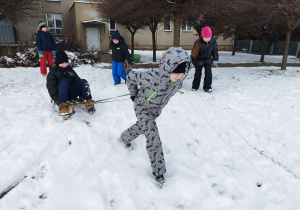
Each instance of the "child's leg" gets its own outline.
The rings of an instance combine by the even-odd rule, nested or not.
[[[118,64],[117,66],[118,63],[114,61],[112,61],[112,72],[113,78],[115,83],[119,83],[121,80],[119,76],[118,75],[117,70]]]
[[[209,89],[211,88],[212,80],[212,75],[211,64],[206,64],[204,65],[205,71],[204,84],[203,89],[206,90],[204,89]]]
[[[44,55],[44,57],[40,57],[40,70],[41,74],[47,74],[46,63],[45,51],[43,51]]]
[[[92,97],[90,89],[88,82],[84,79],[82,79],[76,82],[71,85],[70,85],[68,93],[68,99],[71,100],[76,98],[80,95],[83,95],[83,98],[86,100],[92,99]]]
[[[194,79],[192,85],[192,89],[194,89],[198,90],[199,88],[200,83],[201,79],[202,71],[202,66],[195,66],[195,70]]]
[[[51,52],[47,52],[47,59],[49,69],[50,67],[50,66],[54,65],[53,58],[53,53]]]
[[[126,81],[126,78],[127,74],[123,71],[124,67],[124,62],[118,62],[117,65],[117,72],[118,76],[119,76],[124,80]]]
[[[60,104],[65,102],[69,99],[68,96],[69,88],[70,86],[68,81],[64,79],[65,80],[63,80],[59,83],[57,87],[59,94],[58,103]]]
[[[166,171],[165,163],[162,145],[156,124],[155,119],[156,118],[151,115],[150,115],[147,109],[142,108],[138,110],[136,110],[136,106],[135,105],[135,109],[136,115],[138,120],[137,123],[132,126],[128,129],[122,133],[121,138],[125,143],[127,143],[133,140],[141,134],[145,134],[146,138],[146,147],[151,164],[153,175],[156,176],[163,175]]]
[[[151,164],[152,170],[155,177],[162,175],[166,172],[166,169],[164,157],[162,145],[159,134],[157,126],[155,120],[149,120],[147,123],[147,127],[149,127],[145,130],[146,142],[146,147]]]

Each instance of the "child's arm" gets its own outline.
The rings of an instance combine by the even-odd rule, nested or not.
[[[57,105],[58,102],[59,94],[57,90],[57,84],[58,86],[57,80],[54,74],[49,73],[47,76],[47,81],[46,86],[48,90],[48,92],[50,96]]]
[[[130,55],[127,47],[125,43],[121,48],[123,53],[124,53],[129,64],[130,65],[132,65],[132,63]]]
[[[42,51],[42,49],[41,45],[42,45],[40,36],[37,34],[36,37],[36,43],[38,51]]]
[[[51,36],[51,43],[53,51],[56,51],[56,44],[54,39],[52,35]]]
[[[218,61],[219,60],[218,47],[216,41],[213,45],[213,48],[212,53],[213,59],[214,61]]]
[[[138,92],[138,86],[141,86],[146,87],[151,86],[151,82],[153,79],[153,77],[152,72],[138,72],[130,71],[128,75],[127,74],[126,83],[131,96],[136,96]]]

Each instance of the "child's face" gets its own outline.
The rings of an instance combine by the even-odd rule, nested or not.
[[[116,44],[120,43],[119,42],[119,40],[117,39],[113,39],[113,43]]]
[[[172,82],[176,82],[177,80],[182,78],[185,74],[183,73],[179,73],[181,74],[172,74],[170,75],[170,79]]]
[[[48,29],[47,27],[43,27],[41,30],[45,32],[49,30]]]
[[[66,62],[59,64],[59,67],[66,68],[69,64]]]
[[[210,38],[204,38],[203,36],[203,40],[207,43],[211,40],[211,36]]]

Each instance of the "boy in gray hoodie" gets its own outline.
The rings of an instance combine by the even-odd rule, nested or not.
[[[163,149],[155,119],[160,115],[162,110],[171,98],[180,88],[182,84],[182,79],[185,74],[187,74],[190,69],[190,65],[191,61],[190,57],[186,51],[179,47],[171,47],[166,52],[163,58],[163,62],[160,68],[145,72],[130,72],[127,76],[126,82],[129,90],[131,99],[134,103],[134,110],[138,121],[133,125],[122,133],[120,140],[126,148],[132,148],[130,142],[137,138],[141,134],[145,134],[146,138],[146,147],[151,164],[153,174],[157,183],[158,187],[162,188],[165,184],[165,179],[163,175],[166,171]]]

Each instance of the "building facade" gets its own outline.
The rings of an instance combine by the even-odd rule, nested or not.
[[[105,51],[109,50],[109,43],[111,38],[111,34],[116,30],[118,30],[124,38],[126,43],[130,46],[131,39],[131,35],[129,31],[123,27],[119,26],[114,20],[104,20],[99,12],[94,8],[94,3],[88,0],[40,0],[40,10],[37,12],[40,18],[29,21],[17,20],[16,22],[10,23],[13,28],[13,33],[16,35],[10,43],[18,41],[19,42],[34,41],[37,30],[39,19],[41,19],[47,23],[49,31],[56,37],[60,39],[68,39],[76,41],[83,50],[90,51],[94,50],[101,51]],[[174,26],[172,20],[166,19],[160,24],[156,33],[156,43],[157,49],[165,49],[173,45],[173,28]],[[186,49],[192,49],[194,42],[198,37],[196,32],[188,23],[183,21],[181,26],[180,43],[181,46]],[[150,30],[138,30],[134,37],[135,43],[135,49],[143,49],[152,50],[152,36]],[[231,50],[232,44],[233,44],[231,39],[225,40],[221,38],[217,38],[217,41],[220,48],[224,50]],[[1,29],[0,31],[0,44],[5,44],[5,41],[1,40]]]

